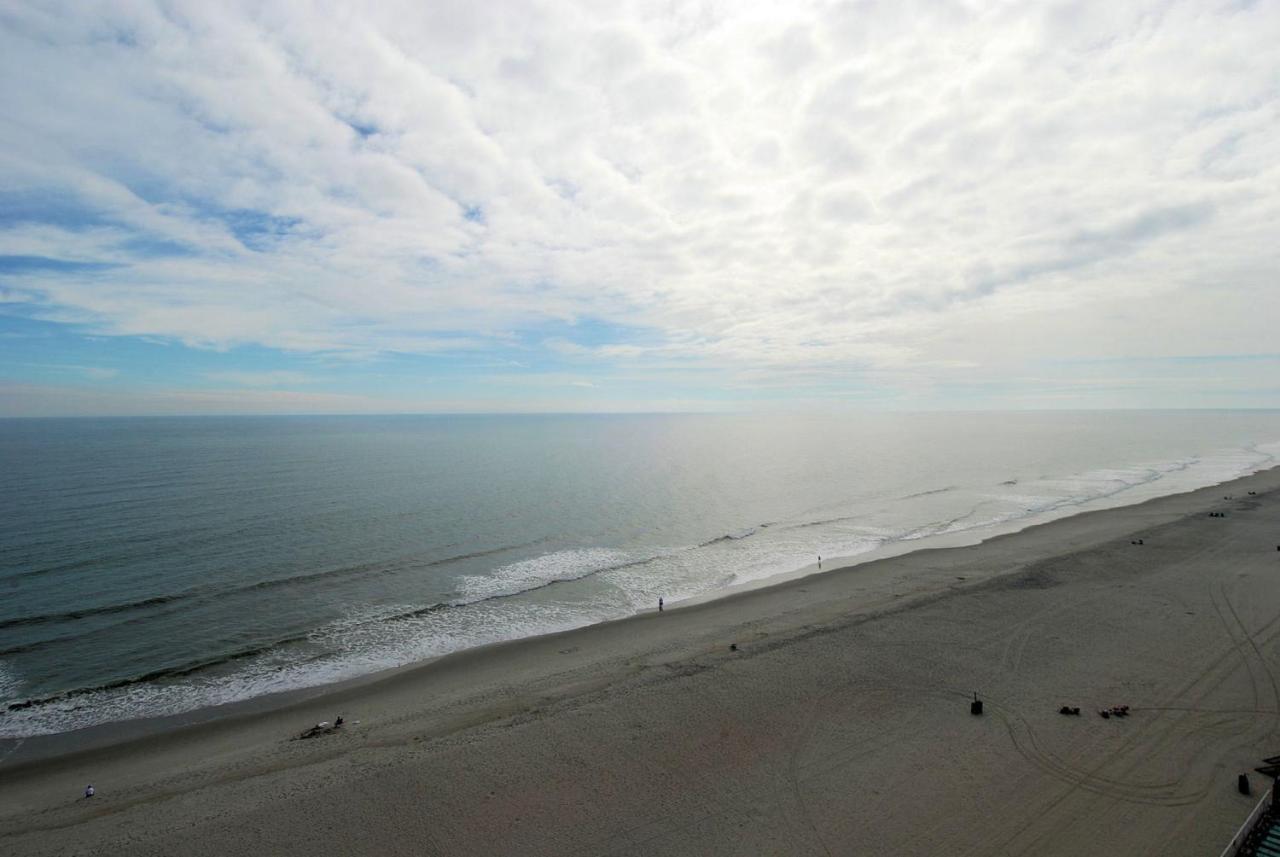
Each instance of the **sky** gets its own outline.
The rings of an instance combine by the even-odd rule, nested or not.
[[[672,2],[144,2],[27,3],[0,2],[0,416],[125,414],[667,411],[877,409],[1280,407],[1280,2]]]

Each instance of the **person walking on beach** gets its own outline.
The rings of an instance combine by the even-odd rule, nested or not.
[[[664,601],[662,597],[659,597],[658,604],[658,609],[660,613],[664,611]]]
[[[93,797],[95,793],[94,785],[90,784],[85,787],[84,796],[86,800]]]

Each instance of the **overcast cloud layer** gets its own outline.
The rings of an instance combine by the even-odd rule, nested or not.
[[[685,405],[712,389],[781,390],[798,401],[868,397],[911,404],[1280,405],[1280,3],[547,3],[264,4],[115,2],[3,5],[0,15],[0,313],[113,337],[148,337],[221,352],[261,346],[299,359],[377,364],[389,355],[436,355],[480,366],[498,354],[571,403],[599,383],[677,377]],[[222,385],[324,396],[294,364],[252,379],[238,366],[204,375]],[[127,372],[92,366],[84,384],[127,385]],[[33,380],[10,366],[11,382]]]

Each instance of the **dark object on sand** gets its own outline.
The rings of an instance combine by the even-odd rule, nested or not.
[[[736,643],[731,643],[729,647],[731,651],[737,651],[738,647]]]
[[[1120,705],[1099,711],[1100,716],[1105,719],[1109,719],[1113,716],[1119,718],[1127,717],[1129,714],[1129,705]]]
[[[1099,711],[1100,716],[1104,719],[1109,719],[1111,715],[1109,711],[1104,709]]]
[[[979,716],[983,714],[983,701],[978,698],[978,694],[974,691],[974,698],[970,704],[970,709],[971,715]]]
[[[338,717],[336,721],[331,725],[328,721],[323,721],[297,735],[293,740],[304,740],[332,733],[339,730],[343,723],[343,717]]]
[[[1241,773],[1238,775],[1237,788],[1240,794],[1245,795],[1249,795],[1251,792],[1250,784],[1246,773]]]
[[[1059,709],[1059,713],[1063,715],[1074,716],[1080,716],[1080,708],[1064,705]]]

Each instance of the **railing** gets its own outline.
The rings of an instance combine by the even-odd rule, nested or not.
[[[1262,815],[1269,807],[1272,796],[1272,789],[1268,788],[1266,792],[1245,821],[1237,831],[1225,849],[1221,852],[1220,857],[1235,857],[1239,848]]]

